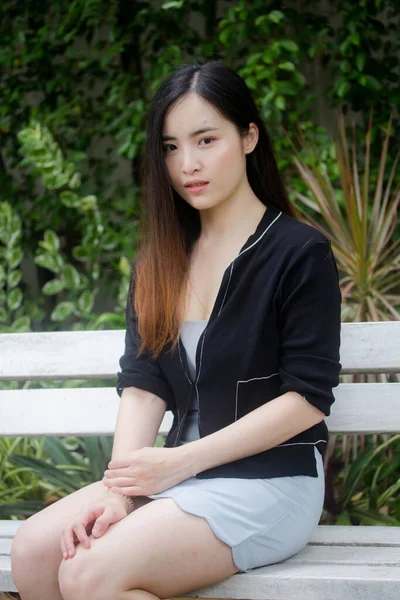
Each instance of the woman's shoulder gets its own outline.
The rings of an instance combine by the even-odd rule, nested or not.
[[[317,243],[323,242],[329,245],[330,241],[323,233],[316,228],[287,214],[282,212],[282,213],[278,221],[278,226],[276,230],[276,236],[285,248],[293,250],[293,251],[302,249],[309,245],[313,245]]]

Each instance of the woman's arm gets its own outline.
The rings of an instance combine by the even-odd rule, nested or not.
[[[129,453],[135,450],[145,447],[153,447],[155,443],[159,428],[166,411],[166,402],[151,392],[134,387],[127,387],[122,390],[121,398],[118,411],[113,443],[112,455],[110,461],[117,459],[126,459]],[[129,512],[131,510],[130,503],[123,494],[121,498],[110,490],[108,486],[104,486],[105,497],[109,500],[115,501],[116,498],[124,504],[125,504]]]
[[[177,448],[187,469],[187,477],[192,476],[204,470],[265,451],[291,438],[321,421],[325,415],[296,392],[288,392],[272,400],[244,416],[235,422],[212,434],[184,445]]]
[[[111,460],[122,458],[126,458],[127,454],[131,451],[145,447],[153,447],[155,443],[159,428],[166,411],[166,402],[154,394],[145,390],[133,387],[128,387],[123,390],[121,397],[117,418]]]

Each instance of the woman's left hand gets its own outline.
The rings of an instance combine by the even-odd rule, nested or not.
[[[128,453],[126,458],[112,459],[108,465],[108,469],[104,473],[103,484],[116,492],[131,496],[143,496],[163,491],[190,477],[187,466],[184,462],[182,454],[179,452],[180,448],[167,448],[145,447]]]

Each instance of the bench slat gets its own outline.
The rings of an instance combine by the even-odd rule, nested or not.
[[[94,331],[0,334],[0,380],[71,379],[115,378],[119,368],[118,361],[124,350],[124,330],[111,330],[109,331]],[[341,353],[342,373],[368,372],[373,373],[400,372],[400,346],[397,341],[400,337],[400,321],[369,323],[342,323],[342,337]]]
[[[400,567],[400,556],[398,547],[388,546],[380,546],[378,550],[376,546],[354,546],[347,544],[344,546],[316,546],[312,544],[308,544],[302,551],[290,559],[292,564],[344,564],[349,565],[396,566]],[[9,556],[11,551],[12,538],[0,538],[0,556]]]
[[[285,600],[341,600],[348,598],[374,600],[382,596],[386,600],[397,600],[400,587],[400,558],[397,549],[391,548],[327,547],[323,548],[308,545],[294,556],[282,562],[255,569],[247,573],[239,573],[217,584],[184,595],[184,597],[219,598],[250,598],[256,600],[264,600],[268,598],[285,598]],[[16,591],[11,575],[11,564],[9,556],[0,556],[0,590]]]
[[[114,388],[68,388],[64,389],[43,389],[9,390],[0,392],[0,434],[4,436],[24,435],[28,436],[39,435],[61,436],[66,435],[113,435],[120,400]],[[400,412],[399,407],[400,383],[367,383],[363,384],[340,384],[335,390],[336,401],[332,408],[332,413],[326,420],[329,431],[333,433],[396,433],[400,431]],[[164,434],[168,432],[172,424],[172,413],[167,411],[160,428],[160,433]],[[377,398],[381,409],[377,413]]]
[[[217,584],[184,595],[184,597],[221,598],[262,600],[269,599],[302,600],[343,600],[349,598],[360,600],[376,600],[380,598],[387,600],[399,600],[400,567],[374,566],[359,566],[328,564],[330,565],[312,564],[307,565],[295,563],[292,558],[287,561],[255,569],[247,573],[239,573]]]
[[[349,546],[372,546],[376,547],[385,546],[400,547],[400,528],[396,527],[382,526],[349,526],[319,525],[309,541],[309,545]],[[13,538],[23,521],[21,520],[0,520],[0,541]]]

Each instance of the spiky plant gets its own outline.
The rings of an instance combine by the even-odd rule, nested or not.
[[[299,153],[295,155],[294,162],[311,197],[295,190],[290,190],[297,200],[296,206],[303,220],[316,227],[330,239],[338,265],[343,301],[343,321],[362,321],[399,320],[400,290],[400,237],[393,242],[393,235],[397,221],[397,211],[400,199],[399,177],[396,173],[400,152],[396,156],[389,173],[387,168],[388,150],[392,125],[392,116],[390,117],[383,141],[377,177],[371,177],[370,158],[371,154],[372,116],[371,110],[366,136],[363,166],[359,166],[360,151],[357,146],[354,126],[351,143],[347,139],[343,113],[339,117],[339,138],[335,145],[339,180],[332,183],[326,171],[320,168],[317,159],[305,161],[301,159]],[[311,208],[318,215],[312,216],[307,208]]]

